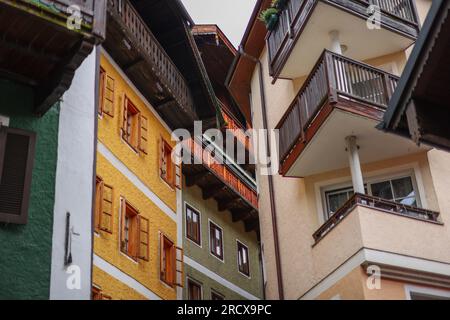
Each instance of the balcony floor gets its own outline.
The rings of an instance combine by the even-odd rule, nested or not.
[[[423,146],[419,147],[409,140],[393,135],[387,135],[383,132],[375,128],[381,119],[382,111],[374,112],[372,117],[356,113],[354,109],[350,111],[340,104],[333,106],[325,106],[319,114],[311,127],[306,131],[306,142],[297,144],[282,166],[286,172],[286,176],[304,177],[320,173],[348,167],[348,155],[346,151],[345,138],[352,135],[356,136],[358,140],[360,159],[362,164],[393,158],[409,154],[413,154],[429,149]]]

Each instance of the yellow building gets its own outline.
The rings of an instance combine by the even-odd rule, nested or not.
[[[100,65],[100,102],[98,128],[96,206],[95,224],[93,285],[95,294],[101,293],[103,298],[122,299],[142,299],[149,298],[176,299],[176,283],[173,269],[177,243],[176,192],[176,167],[170,163],[170,151],[173,144],[171,140],[171,131],[150,105],[128,79],[105,51],[101,54]]]

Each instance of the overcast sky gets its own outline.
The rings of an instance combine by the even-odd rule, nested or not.
[[[255,4],[256,0],[182,0],[188,11],[196,24],[217,24],[235,46],[237,47],[240,42]]]

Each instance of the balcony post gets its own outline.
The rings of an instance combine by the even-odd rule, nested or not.
[[[346,139],[347,150],[349,159],[349,164],[351,172],[353,187],[355,193],[365,194],[365,191],[363,178],[360,161],[358,149],[359,148],[356,142],[356,136],[347,136]]]
[[[342,48],[339,37],[339,31],[335,30],[331,30],[329,34],[330,35],[331,43],[331,51],[337,54],[342,55]]]

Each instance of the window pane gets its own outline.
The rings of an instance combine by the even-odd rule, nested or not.
[[[412,182],[411,177],[405,177],[407,178],[397,179],[392,181],[394,196],[397,200],[399,198],[410,197],[415,197],[415,194]]]
[[[333,213],[337,211],[338,209],[342,207],[349,198],[349,192],[347,191],[341,191],[343,192],[329,194],[327,195],[328,199],[329,209],[328,207],[329,212],[327,213]]]
[[[383,181],[385,182],[376,183],[371,185],[372,193],[373,196],[381,198],[388,200],[393,200],[393,196],[390,181]]]
[[[402,204],[410,206],[417,207],[417,202],[415,197],[410,197],[412,198],[407,198],[401,199],[396,202],[398,202]]]

